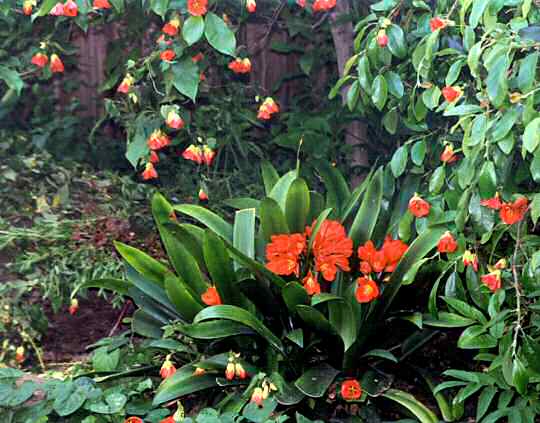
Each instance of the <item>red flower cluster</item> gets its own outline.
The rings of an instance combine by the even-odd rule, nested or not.
[[[182,157],[187,160],[193,161],[198,164],[205,164],[210,167],[217,153],[205,144],[202,148],[196,145],[192,144],[187,148],[186,148],[182,154]]]
[[[58,3],[53,7],[49,13],[54,16],[58,16],[75,17],[78,15],[78,7],[74,0],[69,0],[65,3]]]
[[[225,378],[230,381],[234,379],[235,377],[242,380],[246,379],[248,375],[241,363],[237,360],[240,356],[240,354],[232,353],[229,357],[225,372]]]
[[[499,216],[504,223],[510,225],[520,222],[524,217],[528,209],[528,199],[525,197],[520,197],[513,202],[506,203],[501,201],[498,192],[495,196],[489,199],[481,201],[481,205],[495,210],[499,210]]]
[[[180,21],[177,16],[165,24],[162,29],[162,32],[170,36],[177,36],[180,25]]]
[[[187,5],[188,11],[191,15],[196,16],[202,16],[206,14],[208,10],[208,0],[188,0]]]
[[[201,296],[202,302],[209,306],[220,305],[221,305],[222,301],[216,287],[215,286],[211,286],[207,288],[207,290]]]
[[[418,194],[415,194],[410,200],[408,205],[408,209],[411,214],[418,218],[424,217],[428,215],[431,207],[429,203],[421,198]]]
[[[270,120],[272,116],[275,113],[279,113],[280,109],[276,102],[271,98],[267,97],[264,101],[259,108],[258,115],[257,114],[258,119],[265,120]]]
[[[250,72],[252,67],[251,62],[248,58],[240,59],[241,58],[236,58],[235,60],[229,63],[228,68],[237,74],[245,74]]]
[[[150,150],[158,150],[170,145],[171,141],[169,137],[164,133],[160,130],[154,130],[148,139],[147,144]]]
[[[324,11],[328,11],[335,7],[336,5],[337,0],[315,0],[313,4],[313,11],[315,12]]]
[[[357,279],[357,288],[355,294],[356,299],[358,303],[368,303],[374,300],[380,295],[380,291],[378,285],[369,277],[361,277]]]
[[[368,241],[362,246],[358,247],[358,255],[361,261],[360,266],[360,270],[363,274],[387,272],[393,272],[403,255],[407,251],[408,247],[404,242],[398,239],[394,240],[391,236],[387,236],[381,249],[377,251],[372,241]]]
[[[347,401],[356,400],[360,398],[362,394],[362,390],[359,382],[355,379],[349,379],[342,382],[341,387],[341,395],[343,399]]]
[[[266,247],[267,268],[276,274],[286,276],[294,274],[298,277],[300,269],[300,257],[306,250],[307,244],[305,235],[297,233],[292,235],[285,234],[272,236],[271,241]]]

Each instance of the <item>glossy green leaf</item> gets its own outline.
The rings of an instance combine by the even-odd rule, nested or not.
[[[273,188],[279,180],[279,175],[277,171],[273,165],[267,160],[263,160],[261,163],[261,174],[266,194],[268,197]]]
[[[398,58],[403,59],[407,54],[407,48],[405,36],[402,28],[394,24],[393,24],[388,27],[386,31],[388,38],[388,47],[391,53]]]
[[[383,397],[396,402],[402,406],[406,408],[422,423],[438,423],[438,418],[433,412],[420,402],[416,398],[410,394],[396,389],[389,389],[382,394]]]
[[[182,35],[187,44],[190,46],[200,40],[203,34],[204,34],[205,24],[204,20],[202,16],[190,16],[184,23],[182,29]]]
[[[289,230],[286,219],[282,210],[278,203],[271,198],[265,198],[261,203],[260,212],[261,229],[266,240],[269,241],[272,235],[287,234]]]
[[[254,259],[255,255],[255,209],[248,209],[240,210],[235,213],[235,218],[233,230],[233,246],[249,258]],[[235,271],[239,267],[239,263],[235,262]]]
[[[386,80],[383,75],[377,75],[373,82],[372,87],[372,96],[371,96],[373,103],[377,108],[378,110],[382,110],[386,103],[388,96],[388,88]]]
[[[282,295],[285,303],[287,307],[291,312],[296,313],[296,305],[305,305],[309,304],[309,297],[304,287],[297,282],[292,281],[286,284],[282,289]]]
[[[405,170],[407,164],[408,158],[408,145],[403,145],[397,149],[393,155],[392,159],[390,163],[390,167],[395,178],[397,178],[402,175]]]
[[[178,277],[171,274],[165,278],[165,289],[168,297],[173,304],[180,315],[187,321],[191,321],[198,312],[202,310],[203,307],[200,302],[200,299],[195,299],[192,291],[187,287],[185,282],[179,277]]]
[[[183,374],[177,373],[165,380],[159,387],[153,400],[153,405],[156,406],[195,392],[218,386],[218,385],[215,375],[208,374],[200,376],[196,376],[192,375],[187,377]]]
[[[525,150],[531,153],[534,152],[540,143],[540,117],[533,120],[526,126],[525,131],[523,135],[523,143]]]
[[[169,271],[166,266],[159,262],[140,250],[117,241],[115,241],[114,244],[117,251],[128,264],[149,280],[163,287],[164,283],[164,278]]]
[[[219,216],[211,211],[203,207],[195,205],[184,204],[174,206],[175,210],[196,220],[204,225],[213,231],[218,235],[230,242],[232,242],[233,234],[233,227]]]
[[[195,102],[197,96],[200,79],[200,72],[198,67],[189,57],[172,65],[172,84],[179,92]]]
[[[291,185],[287,195],[286,201],[285,214],[289,230],[294,233],[303,233],[304,230],[307,223],[307,219],[310,208],[310,195],[308,186],[304,179],[298,178]]]
[[[205,36],[211,46],[221,53],[230,56],[234,56],[236,45],[236,39],[234,34],[225,22],[220,17],[210,11],[206,16],[205,23]]]
[[[198,339],[207,339],[205,340],[219,339],[239,335],[253,335],[255,332],[251,329],[240,323],[233,321],[214,320],[216,321],[207,321],[194,324],[184,325],[179,326],[178,328],[182,333],[191,338]]]
[[[383,193],[383,172],[381,167],[374,175],[372,179],[358,211],[350,228],[348,235],[353,241],[355,246],[361,245],[371,238],[373,232],[380,212]]]
[[[283,211],[286,206],[286,200],[288,192],[293,181],[297,179],[297,171],[293,170],[288,172],[281,177],[277,181],[268,195],[268,197],[275,200],[278,204]]]
[[[325,363],[322,363],[308,370],[301,376],[296,381],[294,385],[303,393],[308,396],[314,398],[321,398],[340,371],[337,370]]]

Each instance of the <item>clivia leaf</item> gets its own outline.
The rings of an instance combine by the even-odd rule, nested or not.
[[[198,221],[226,240],[232,243],[233,233],[233,226],[213,212],[203,207],[189,204],[183,204],[174,206],[175,210],[181,213],[189,216]]]
[[[138,249],[127,245],[115,240],[114,244],[117,251],[127,263],[146,278],[162,287],[164,284],[164,278],[169,271],[166,266]]]
[[[314,398],[321,398],[340,371],[337,370],[325,363],[322,363],[308,370],[301,376],[296,381],[294,385],[303,393],[308,396]]]
[[[408,393],[395,389],[390,389],[382,394],[382,396],[398,403],[409,410],[421,423],[438,423],[438,419],[436,415],[424,405],[418,401],[415,397]]]

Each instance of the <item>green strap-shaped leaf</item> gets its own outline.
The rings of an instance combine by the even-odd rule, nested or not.
[[[358,202],[366,190],[372,177],[373,171],[370,172],[360,185],[356,187],[344,205],[342,209],[340,220],[343,222],[345,222],[354,209],[358,206]]]
[[[179,326],[179,330],[185,335],[195,339],[209,339],[207,340],[217,339],[239,335],[253,335],[254,331],[242,324],[234,321],[226,321],[217,320],[213,321],[206,321],[195,324]]]
[[[286,218],[290,231],[294,233],[303,233],[305,229],[310,208],[310,195],[307,183],[302,178],[297,178],[292,183],[288,192],[286,200],[285,213]]]
[[[421,423],[438,423],[439,420],[435,414],[413,396],[407,393],[400,390],[394,389],[389,389],[382,394],[382,396],[398,403],[409,410]]]
[[[326,190],[327,201],[326,204],[326,208],[332,208],[339,214],[342,209],[345,205],[351,194],[347,183],[341,172],[327,162],[321,162],[316,163],[316,168],[324,183]]]
[[[353,345],[357,338],[357,330],[356,321],[353,317],[352,319],[353,313],[352,305],[343,299],[336,301],[332,301],[328,303],[329,316],[329,320],[331,324],[336,330],[343,342],[344,348],[344,352],[348,351],[351,346]]]
[[[173,236],[186,248],[190,255],[196,260],[199,267],[203,272],[206,269],[206,265],[204,259],[202,247],[202,242],[204,235],[204,229],[187,224],[179,224],[175,222],[168,222],[163,225],[169,232]],[[193,231],[194,228],[196,232]]]
[[[254,208],[241,210],[236,212],[235,217],[234,225],[233,244],[236,249],[240,251],[246,256],[252,259],[255,257],[255,218],[256,212]],[[239,262],[234,261],[235,270],[240,266]]]
[[[128,279],[132,282],[134,287],[155,303],[159,304],[160,313],[167,314],[172,320],[176,319],[181,316],[177,313],[175,305],[170,301],[165,289],[151,282],[132,268],[128,268],[127,273]],[[172,273],[170,273],[164,278],[166,279]],[[132,289],[127,292],[131,295]]]
[[[324,315],[318,310],[313,307],[305,305],[297,305],[296,310],[298,314],[301,318],[308,326],[317,331],[323,332],[330,335],[338,335],[335,329]]]
[[[289,229],[283,211],[277,202],[271,198],[265,198],[261,203],[260,214],[261,227],[265,240],[269,241],[272,235],[285,234],[289,233]]]
[[[285,303],[287,307],[291,312],[295,313],[297,305],[309,305],[309,297],[304,287],[297,282],[292,281],[286,284],[282,289],[282,295]]]
[[[113,291],[121,295],[127,295],[129,289],[132,285],[130,281],[126,280],[110,278],[106,278],[102,279],[98,279],[89,281],[84,283],[77,287],[76,291],[72,295],[74,296],[76,292],[81,289],[94,288],[104,289]]]
[[[164,278],[169,271],[166,266],[161,263],[140,250],[117,241],[115,241],[114,244],[116,249],[125,261],[144,277],[162,287],[164,286]]]
[[[371,238],[374,229],[380,212],[383,193],[383,172],[381,167],[376,172],[372,179],[358,211],[355,217],[352,225],[349,231],[349,236],[353,241],[355,246],[361,245]]]
[[[259,320],[249,312],[241,308],[231,305],[219,305],[206,308],[199,313],[194,319],[194,323],[198,323],[204,321],[214,319],[223,319],[235,321],[241,323],[255,331],[277,350],[283,354],[285,354],[281,341]]]
[[[207,375],[197,376],[191,375],[187,377],[183,375],[176,376],[175,374],[164,381],[159,387],[153,400],[153,405],[157,406],[161,404],[195,392],[218,386],[216,376],[208,374]]]
[[[272,189],[268,195],[268,197],[274,199],[279,205],[282,210],[285,210],[287,194],[292,183],[297,177],[297,170],[292,170],[283,175],[274,185]]]
[[[269,196],[273,188],[276,184],[279,179],[279,175],[277,171],[273,165],[269,161],[265,160],[261,162],[261,173],[265,190],[266,195]]]
[[[232,261],[226,248],[224,243],[215,233],[210,230],[206,230],[203,245],[203,252],[205,260],[212,282],[216,287],[223,302],[229,304],[241,305],[241,296],[238,290],[235,286],[237,280]]]
[[[296,380],[295,385],[301,392],[310,397],[314,398],[318,398],[322,397],[339,372],[328,364],[322,363],[308,370]]]
[[[147,314],[144,310],[140,309],[135,311],[132,318],[132,331],[144,337],[158,339],[162,337],[163,332],[161,328],[164,325],[158,320],[154,319],[151,315]]]
[[[181,213],[189,216],[198,221],[210,229],[223,238],[232,243],[233,235],[233,227],[218,215],[201,206],[184,204],[174,206],[175,210]]]
[[[165,278],[165,289],[168,297],[180,315],[187,321],[191,321],[197,313],[201,311],[203,307],[200,302],[200,299],[195,297],[184,281],[180,277],[170,274]]]

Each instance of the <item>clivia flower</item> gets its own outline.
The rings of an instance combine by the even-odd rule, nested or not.
[[[315,269],[322,274],[323,278],[327,281],[334,281],[338,270],[350,271],[349,260],[353,252],[353,241],[346,234],[345,229],[340,222],[331,220],[325,220],[321,225],[312,243],[312,249],[315,260]],[[306,228],[306,234],[311,237],[312,231],[315,221],[312,226]]]
[[[506,224],[511,225],[520,222],[524,217],[528,209],[528,199],[525,197],[521,197],[511,203],[503,203],[500,208],[499,213],[501,220]]]
[[[355,295],[356,299],[358,303],[368,303],[374,300],[380,295],[380,291],[378,286],[375,281],[368,277],[361,277],[357,279],[357,287]]]
[[[390,273],[394,271],[402,257],[408,249],[408,245],[401,240],[397,239],[394,240],[389,234],[385,239],[382,247],[386,260],[386,266],[385,271]]]
[[[183,128],[184,126],[184,122],[183,120],[178,113],[174,110],[170,110],[167,115],[166,123],[168,127],[178,130]]]
[[[190,146],[183,151],[182,156],[184,159],[192,161],[197,163],[198,164],[202,164],[204,160],[203,152],[201,148],[197,145],[191,144]]]
[[[458,160],[458,156],[456,154],[453,149],[453,146],[450,144],[446,144],[445,148],[440,157],[440,159],[443,163],[447,163],[450,164]]]
[[[507,265],[507,263],[506,259],[502,258],[498,260],[493,267],[494,269],[498,270],[502,270],[506,269]]]
[[[271,97],[267,97],[264,101],[259,108],[259,111],[257,117],[262,120],[270,120],[272,116],[274,113],[278,113],[280,110],[279,106],[277,104]]]
[[[202,150],[203,161],[207,166],[211,166],[212,163],[216,155],[216,152],[212,149],[209,146],[205,145]]]
[[[26,358],[25,355],[25,348],[22,346],[20,346],[16,348],[15,357],[16,362],[20,364],[20,363],[24,362]]]
[[[250,72],[252,67],[249,58],[239,59],[241,58],[236,58],[236,59],[229,63],[228,68],[237,74],[245,74]]]
[[[447,102],[451,104],[456,102],[462,97],[463,93],[462,89],[458,87],[454,86],[446,86],[441,90],[444,98]]]
[[[187,5],[188,11],[191,15],[196,16],[202,16],[206,14],[208,10],[207,8],[208,6],[208,0],[188,0]]]
[[[343,399],[347,401],[356,400],[360,398],[362,394],[362,390],[359,382],[355,379],[350,379],[342,382],[341,387],[341,395]]]
[[[495,210],[500,210],[502,206],[502,202],[500,201],[500,197],[498,192],[496,192],[495,196],[491,198],[485,200],[481,200],[480,203],[482,206]]]
[[[337,0],[315,0],[313,4],[313,10],[314,12],[323,11],[328,11],[335,7],[336,5]]]
[[[27,16],[31,15],[32,13],[33,8],[36,4],[35,0],[25,0],[23,3],[22,11],[23,9],[23,14]]]
[[[154,165],[150,162],[145,164],[145,169],[142,173],[142,176],[143,180],[147,180],[154,179],[158,178],[158,174],[154,167]]]
[[[127,74],[123,79],[120,85],[118,86],[117,91],[118,92],[126,94],[128,93],[130,89],[134,82],[134,78],[129,74]]]
[[[311,271],[308,271],[308,273],[304,279],[303,278],[302,282],[307,293],[310,296],[321,293],[321,287],[318,281],[317,282],[317,277],[313,275]]]
[[[198,197],[200,201],[208,201],[209,199],[209,198],[206,192],[201,188],[200,189],[198,193]]]
[[[192,57],[192,61],[193,63],[197,63],[202,60],[204,59],[204,55],[200,52],[198,53]]]
[[[294,274],[299,277],[300,266],[299,261],[300,255],[305,251],[307,244],[305,236],[299,233],[292,234],[272,235],[271,242],[266,245],[266,254],[267,262],[266,266],[269,270],[278,275],[286,276]]]
[[[64,71],[64,65],[58,55],[54,54],[52,54],[50,60],[50,68],[52,73],[63,73]]]
[[[448,20],[440,18],[441,17],[435,17],[431,19],[430,20],[429,24],[432,32],[434,32],[439,29],[443,29],[448,26],[449,22]]]
[[[235,376],[240,379],[242,380],[246,379],[247,375],[247,373],[241,363],[237,362],[235,364]]]
[[[160,159],[159,156],[156,151],[152,150],[151,149],[149,159],[150,163],[155,164],[159,163]]]
[[[171,49],[168,49],[161,52],[160,55],[161,60],[168,62],[173,61],[176,56],[176,55],[175,51]]]
[[[229,381],[233,380],[235,376],[235,365],[233,361],[232,362],[230,357],[229,359],[229,363],[228,361],[225,372],[225,378]]]
[[[162,31],[164,33],[170,36],[177,36],[180,25],[180,19],[176,16],[170,20],[163,26]]]
[[[37,53],[31,58],[31,63],[40,68],[44,68],[47,64],[49,60],[47,55],[43,53]]]
[[[203,303],[209,306],[220,305],[222,304],[222,301],[218,292],[215,286],[209,286],[205,292],[201,295],[201,299]]]
[[[72,298],[70,303],[69,310],[69,314],[71,315],[75,315],[77,312],[79,308],[79,303],[77,299],[76,298]]]
[[[389,40],[385,30],[383,29],[382,29],[378,31],[376,39],[378,46],[383,48],[387,46]]]
[[[109,1],[110,0],[94,0],[93,3],[93,8],[97,10],[106,9],[111,9],[111,5]]]
[[[263,397],[263,389],[260,387],[256,387],[253,391],[250,400],[250,402],[256,403],[258,407],[262,407],[263,405],[264,398]]]
[[[129,417],[123,422],[126,423],[144,423],[144,422],[141,418],[132,416],[134,417]]]
[[[51,10],[49,13],[50,15],[57,16],[64,16],[65,14],[64,5],[61,3],[57,3]]]
[[[431,207],[429,203],[423,199],[416,193],[410,200],[408,204],[408,209],[411,214],[418,218],[424,217],[428,215]]]
[[[476,273],[478,270],[478,259],[477,255],[473,253],[469,250],[466,250],[463,255],[463,262],[464,266],[472,266],[473,269]]]
[[[197,367],[196,368],[193,374],[195,376],[201,376],[205,374],[206,372],[205,368]]]
[[[68,0],[64,5],[64,16],[71,17],[76,17],[78,14],[78,7],[76,2],[72,0]]]
[[[502,284],[501,275],[501,271],[499,270],[495,270],[485,275],[481,276],[481,280],[483,284],[484,284],[493,292],[494,292],[501,288]]]
[[[171,141],[169,137],[159,129],[155,129],[151,134],[148,140],[147,139],[147,144],[150,150],[158,150],[163,148],[171,144]]]
[[[160,375],[162,379],[166,379],[175,374],[177,369],[176,368],[170,359],[170,355],[168,355],[162,365],[160,371]]]
[[[255,0],[247,0],[246,4],[246,8],[249,13],[255,13],[256,11],[257,5]]]
[[[441,237],[439,241],[437,246],[437,250],[441,253],[452,253],[456,251],[458,246],[456,241],[451,233],[452,232],[446,231]]]

